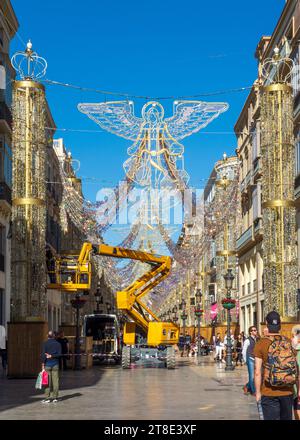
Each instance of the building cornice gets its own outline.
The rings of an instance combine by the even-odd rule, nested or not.
[[[48,120],[50,125],[49,129],[50,128],[54,130],[51,130],[52,136],[53,137],[55,133],[56,129],[57,128],[52,115],[47,99],[46,100],[46,120]]]
[[[278,45],[279,41],[283,34],[285,30],[282,29],[292,17],[298,2],[298,0],[287,0],[277,23],[273,32],[269,43],[264,53],[263,54],[263,59],[273,56],[272,51],[275,46]]]
[[[256,89],[257,85],[255,81],[247,97],[241,112],[234,127],[234,131],[237,137],[238,137],[243,130],[243,129],[248,123],[248,110],[251,103],[251,102],[255,101],[257,91]],[[244,120],[245,118],[246,122],[245,124]]]
[[[19,23],[13,8],[10,0],[1,0],[0,5],[0,9],[4,16],[4,17],[8,19],[6,20],[8,31],[9,29],[9,34],[11,39],[13,38],[19,27]]]

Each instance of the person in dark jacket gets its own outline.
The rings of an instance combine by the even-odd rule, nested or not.
[[[60,331],[56,339],[61,345],[61,347],[62,355],[59,360],[59,369],[62,370],[67,370],[67,361],[69,354],[69,343],[68,339],[64,336],[64,332],[62,331]]]
[[[42,369],[46,370],[48,374],[48,385],[45,389],[45,397],[42,403],[51,403],[51,392],[52,394],[52,402],[56,404],[58,400],[59,386],[59,360],[61,356],[61,344],[55,339],[56,333],[52,331],[48,331],[48,340],[43,344],[42,357]]]

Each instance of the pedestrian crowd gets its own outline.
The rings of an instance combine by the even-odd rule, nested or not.
[[[218,334],[213,337],[213,344],[215,352],[214,360],[217,362],[221,362],[226,363],[226,353],[228,342],[231,342],[232,352],[232,357],[236,365],[236,367],[239,363],[241,367],[246,363],[245,358],[243,355],[243,349],[244,345],[245,339],[244,331],[240,333],[236,339],[231,330],[230,335],[227,339],[227,332],[226,330],[224,339],[222,339],[220,333],[216,333]]]
[[[213,338],[213,346],[202,336],[192,341],[189,335],[180,335],[178,347],[181,356],[197,356],[200,349],[200,355],[207,355],[214,351],[214,361],[228,363],[229,358],[237,366],[246,365],[248,372],[248,381],[243,387],[244,395],[255,396],[260,419],[269,420],[300,420],[300,324],[293,326],[291,338],[281,335],[281,317],[275,310],[266,315],[266,326],[263,330],[263,336],[259,335],[256,326],[250,326],[247,338],[243,331],[235,338],[231,331],[222,338],[219,332]],[[48,340],[44,342],[41,356],[42,364],[42,371],[46,371],[48,376],[48,384],[45,389],[45,396],[42,403],[58,402],[60,370],[67,370],[67,360],[69,356],[69,342],[62,332],[48,331]],[[3,371],[5,371],[7,364],[6,337],[4,326],[0,326],[0,353]],[[231,345],[232,351],[232,356],[225,358]]]

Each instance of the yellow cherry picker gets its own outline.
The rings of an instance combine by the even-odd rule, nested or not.
[[[55,260],[55,265],[49,272],[50,281],[48,288],[61,290],[66,292],[89,291],[91,287],[91,260],[93,255],[98,255],[123,259],[130,259],[137,260],[150,265],[150,270],[133,282],[126,289],[116,292],[117,308],[128,316],[129,321],[125,323],[123,332],[122,365],[124,369],[130,368],[131,363],[144,366],[163,365],[170,369],[175,369],[175,354],[174,345],[178,343],[179,335],[179,329],[173,322],[162,322],[141,299],[167,277],[171,268],[171,258],[142,251],[110,246],[104,244],[94,245],[86,241],[79,254],[75,253],[62,255]],[[141,331],[142,339],[138,340]]]

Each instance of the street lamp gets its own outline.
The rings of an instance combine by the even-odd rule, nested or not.
[[[234,366],[232,360],[232,345],[230,329],[231,316],[229,311],[235,307],[235,300],[231,298],[231,291],[233,283],[234,277],[232,273],[232,269],[227,269],[227,273],[223,276],[225,281],[225,287],[227,291],[226,298],[222,300],[222,305],[227,311],[227,334],[226,365],[225,370],[228,371],[234,370]]]
[[[185,330],[185,322],[187,318],[186,307],[186,302],[183,298],[180,306],[181,312],[182,310],[181,318],[183,322],[183,353],[185,350],[186,341]]]
[[[84,299],[77,293],[74,299],[71,300],[71,304],[74,309],[75,307],[76,313],[76,328],[75,349],[75,364],[74,366],[75,370],[80,370],[81,368],[80,344],[80,331],[79,318],[80,314],[79,311],[85,304],[86,300]]]
[[[198,335],[197,352],[197,356],[200,356],[201,352],[201,341],[200,337],[201,337],[200,333],[201,317],[203,311],[201,308],[201,302],[202,296],[201,289],[197,289],[195,296],[196,300],[195,316],[197,317],[198,331]]]
[[[101,294],[100,281],[98,281],[97,286],[96,292],[94,296],[95,296],[96,304],[96,311],[95,309],[94,313],[98,314],[101,312],[100,308],[100,304],[103,304],[103,298]]]

